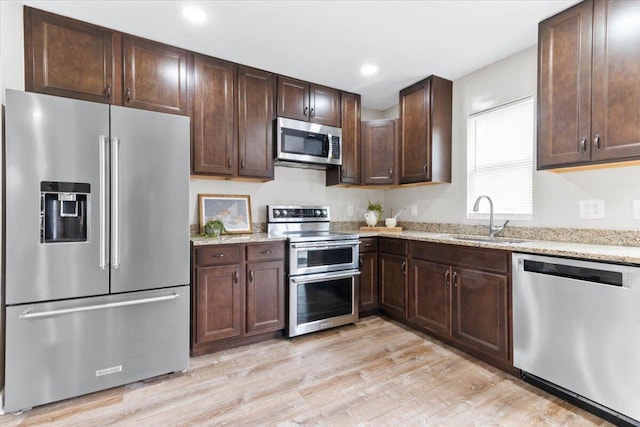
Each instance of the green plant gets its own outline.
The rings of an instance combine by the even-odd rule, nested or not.
[[[375,201],[377,202],[373,203],[369,200],[368,201],[368,205],[367,210],[370,211],[374,211],[378,212],[378,218],[382,218],[383,211],[382,204],[380,201]]]
[[[223,223],[219,220],[210,220],[205,223],[204,230],[204,234],[208,237],[215,237],[221,234],[226,232],[226,229]]]

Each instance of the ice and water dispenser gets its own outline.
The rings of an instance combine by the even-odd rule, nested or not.
[[[41,234],[41,243],[78,242],[87,241],[88,203],[90,191],[90,184],[85,183],[55,182],[41,181],[41,202],[40,222]]]

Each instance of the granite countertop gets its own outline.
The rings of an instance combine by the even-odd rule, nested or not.
[[[527,253],[578,258],[591,260],[635,264],[640,265],[640,247],[634,246],[615,246],[551,241],[539,240],[530,240],[510,238],[501,241],[499,237],[494,241],[458,240],[451,234],[414,231],[390,232],[360,232],[356,230],[349,230],[361,237],[386,237],[429,242],[453,244],[457,245],[504,250]],[[269,237],[267,233],[254,233],[241,235],[226,235],[219,238],[211,238],[196,236],[191,236],[191,242],[196,246],[277,241],[286,241],[285,237]],[[456,235],[464,237],[472,237],[486,238],[486,236]]]
[[[451,234],[435,233],[412,231],[384,232],[359,233],[360,237],[373,237],[378,236],[430,242],[454,244],[458,245],[505,250],[518,252],[556,256],[571,257],[599,261],[636,264],[640,265],[640,247],[634,246],[614,246],[579,243],[538,240],[513,239],[509,238],[502,241],[497,236],[496,241],[474,241],[457,239]],[[486,236],[477,236],[459,235],[463,237],[475,237],[486,238]]]

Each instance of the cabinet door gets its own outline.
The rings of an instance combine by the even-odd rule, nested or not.
[[[189,115],[187,91],[187,63],[189,59],[189,53],[184,50],[151,41],[130,36],[124,36],[124,95],[123,105],[131,107],[150,110],[172,114]]]
[[[588,162],[590,158],[591,112],[591,71],[592,49],[592,1],[585,1],[544,21],[539,24],[539,47],[538,58],[539,62],[538,83],[538,169],[542,169],[562,165]]]
[[[197,269],[196,296],[196,320],[195,331],[196,345],[220,339],[238,336],[242,335],[242,308],[240,278],[240,266],[238,264],[225,266],[200,268]]]
[[[246,177],[268,178],[273,179],[274,174],[273,167],[273,133],[275,90],[275,79],[273,74],[241,66],[238,69],[238,131],[239,165],[238,175]]]
[[[194,64],[193,149],[193,173],[197,173],[234,176],[237,167],[235,147],[235,78],[236,68],[234,64],[224,61],[196,54]]]
[[[412,259],[409,281],[410,299],[409,305],[410,309],[409,317],[412,322],[440,335],[448,336],[450,332],[450,292],[451,270],[449,266],[421,260]]]
[[[454,287],[453,294],[454,300],[452,305],[453,309],[452,337],[468,347],[489,355],[507,359],[509,355],[508,322],[509,310],[508,303],[507,276],[466,269],[455,268],[452,277]]]
[[[25,89],[29,91],[105,103],[121,103],[121,86],[117,83],[121,77],[120,44],[120,35],[113,31],[57,15],[25,7]]]
[[[361,96],[348,93],[343,93],[341,98],[342,132],[342,151],[341,182],[347,184],[360,184],[360,160],[361,132]]]
[[[305,121],[309,120],[310,109],[309,102],[309,83],[281,76],[277,76],[277,115],[283,117]]]
[[[309,93],[310,99],[309,103],[310,107],[309,116],[311,122],[317,123],[329,126],[340,127],[341,123],[341,96],[338,90],[326,87],[310,84]]]
[[[406,268],[406,258],[399,256],[382,253],[379,255],[380,281],[380,307],[388,314],[403,318],[407,317],[407,291]]]
[[[359,299],[359,312],[361,313],[378,309],[378,257],[376,252],[365,252],[360,254],[360,269],[361,273],[359,279]]]
[[[594,4],[593,54],[592,131],[592,161],[604,161],[618,159],[640,159],[640,2],[615,0],[606,1],[596,0]]]
[[[394,184],[394,161],[395,157],[396,123],[394,120],[375,120],[373,121],[362,122],[362,172],[363,176],[362,181],[363,185]]]
[[[281,329],[284,327],[284,319],[285,307],[284,300],[285,296],[284,283],[284,261],[272,261],[270,262],[256,262],[247,264],[246,305],[246,331],[248,335]]]
[[[430,112],[431,108],[430,91],[430,80],[426,79],[400,91],[400,151],[400,170],[399,183],[423,182],[431,180],[431,158],[431,133]]]

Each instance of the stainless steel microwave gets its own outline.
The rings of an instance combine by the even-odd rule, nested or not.
[[[329,126],[279,117],[276,121],[276,151],[275,156],[276,164],[298,164],[303,167],[306,163],[311,166],[316,165],[337,165],[341,165],[342,155],[342,144],[341,129]]]

